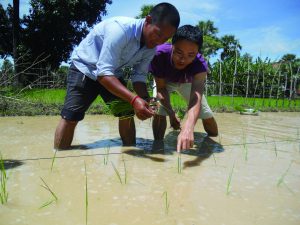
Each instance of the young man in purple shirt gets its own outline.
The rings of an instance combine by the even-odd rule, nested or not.
[[[149,69],[154,76],[156,84],[157,97],[162,105],[158,108],[158,113],[154,116],[153,123],[154,140],[163,140],[167,124],[165,115],[169,116],[171,126],[175,129],[181,129],[177,141],[177,150],[178,152],[184,149],[188,149],[193,146],[194,138],[194,128],[198,118],[202,119],[203,125],[205,130],[209,136],[218,136],[218,128],[212,112],[203,94],[207,72],[207,65],[203,57],[199,52],[202,46],[203,38],[201,31],[196,27],[190,25],[186,25],[179,28],[172,39],[172,45],[167,43],[157,47],[156,54],[151,63]],[[170,104],[170,93],[175,91],[178,92],[186,101],[188,104],[185,123],[181,124]]]
[[[75,128],[78,122],[84,118],[85,112],[96,98],[99,94],[107,104],[117,99],[121,99],[128,102],[132,105],[133,109],[128,115],[115,115],[126,117],[119,120],[119,132],[124,145],[134,145],[136,140],[136,134],[133,116],[136,115],[139,119],[144,120],[153,116],[154,112],[149,105],[144,99],[149,97],[146,86],[146,76],[148,72],[148,66],[155,53],[155,46],[163,43],[175,33],[180,21],[179,13],[175,7],[168,3],[160,3],[154,7],[146,18],[142,19],[137,19],[122,17],[115,17],[101,22],[95,26],[74,51],[72,55],[72,63],[69,72],[67,82],[67,93],[64,106],[61,113],[62,117],[56,129],[54,141],[54,149],[66,149],[70,147],[72,142]],[[131,78],[135,94],[127,89],[122,71],[123,67],[133,67],[134,73]]]

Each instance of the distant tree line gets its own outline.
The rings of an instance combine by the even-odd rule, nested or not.
[[[91,0],[87,1],[83,0],[50,0],[31,0],[29,14],[19,17],[19,0],[13,0],[13,6],[9,4],[5,10],[0,3],[0,57],[4,58],[8,56],[12,56],[14,60],[14,69],[16,74],[15,79],[16,85],[23,86],[35,80],[34,74],[36,69],[41,68],[51,70],[55,70],[59,68],[62,61],[68,61],[71,52],[74,46],[78,44],[92,26],[96,23],[101,21],[101,16],[106,14],[106,8],[107,4],[111,4],[112,0]]]
[[[1,68],[0,83],[4,76],[14,81],[14,85],[24,86],[34,81],[44,73],[52,75],[54,71],[65,74],[68,69],[64,67],[58,70],[63,61],[68,61],[73,48],[79,43],[93,25],[101,21],[101,16],[106,14],[106,6],[113,2],[109,0],[92,0],[88,1],[80,0],[68,0],[64,1],[56,0],[30,0],[30,13],[19,18],[19,0],[13,0],[13,6],[9,5],[5,10],[0,3],[0,57],[5,59],[8,55],[14,57],[14,66],[6,59]],[[204,41],[201,52],[209,63],[210,71],[208,81],[210,94],[254,96],[267,97],[282,95],[290,96],[296,90],[300,90],[299,75],[300,59],[293,54],[286,54],[277,62],[272,62],[269,58],[263,59],[259,57],[255,59],[248,53],[241,55],[242,46],[234,35],[226,35],[218,37],[218,29],[211,20],[197,22],[195,26],[199,27],[203,33]],[[137,18],[145,18],[154,5],[143,5]],[[221,52],[219,60],[210,65],[210,59],[215,56],[217,52]]]

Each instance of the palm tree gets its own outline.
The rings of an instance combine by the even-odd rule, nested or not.
[[[218,50],[222,48],[222,45],[220,40],[216,35],[218,32],[218,28],[215,27],[213,21],[209,20],[205,21],[199,21],[197,25],[195,26],[199,27],[203,35],[203,45],[201,51],[204,56],[209,60],[210,57],[215,55]]]
[[[223,47],[223,51],[221,54],[221,59],[224,60],[227,58],[236,57],[236,53],[237,53],[239,57],[239,50],[243,49],[242,48],[242,47],[237,39],[236,40],[234,35],[226,35],[221,38],[221,42]]]
[[[205,21],[199,21],[197,26],[201,29],[203,36],[217,37],[216,36],[216,35],[218,32],[218,28],[215,27],[213,21],[209,20]]]
[[[144,18],[148,15],[149,15],[149,13],[152,9],[154,6],[155,5],[150,4],[148,5],[144,5],[141,7],[141,11],[139,15],[135,17],[135,18],[139,19]]]

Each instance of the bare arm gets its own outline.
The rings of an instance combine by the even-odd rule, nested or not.
[[[157,78],[155,78],[156,85],[157,91],[157,97],[158,99],[164,107],[168,114],[169,115],[175,114],[174,110],[172,108],[170,101],[170,97],[168,92],[166,88],[166,83],[165,79]]]
[[[146,83],[142,82],[134,82],[133,84],[133,88],[135,92],[136,92],[138,96],[142,97],[144,99],[149,98],[149,92],[148,94]]]
[[[109,91],[113,94],[128,102],[129,102],[135,97],[134,93],[133,93],[129,90],[114,76],[98,76],[97,78],[98,82],[102,85]]]
[[[157,89],[157,97],[160,101],[164,108],[168,114],[170,119],[170,123],[173,128],[175,129],[179,129],[180,127],[180,121],[176,116],[175,111],[174,111],[170,102],[170,96],[166,88],[166,81],[163,79],[159,78],[155,78]]]
[[[192,147],[194,142],[194,128],[197,121],[199,117],[200,111],[202,95],[204,90],[205,83],[206,77],[206,72],[202,73],[200,73],[195,75],[192,83],[190,100],[189,103],[188,107],[187,118],[178,137],[177,148],[178,152],[183,149],[188,149]]]

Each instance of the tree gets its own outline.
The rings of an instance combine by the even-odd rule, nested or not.
[[[1,3],[0,5],[0,57],[3,58],[9,55],[12,55],[12,37],[11,39],[12,33],[12,25],[10,21],[10,18],[8,14],[8,10],[5,10],[2,5]]]
[[[242,47],[237,39],[236,40],[234,35],[224,35],[226,36],[221,37],[221,42],[223,47],[223,51],[221,54],[221,59],[224,60],[227,58],[229,58],[236,57],[236,53],[239,57],[239,50],[243,49],[242,48]]]
[[[135,17],[135,18],[139,19],[144,18],[148,15],[149,15],[149,13],[152,9],[152,8],[155,6],[151,4],[149,5],[144,5],[141,7],[141,11],[139,15]]]
[[[19,60],[19,55],[20,33],[20,26],[19,7],[19,0],[13,0],[13,15],[12,19],[13,35],[13,52],[14,64],[15,74],[16,72],[15,86],[20,86],[19,65],[18,58]]]
[[[214,25],[214,22],[210,20],[206,20],[208,21],[199,21],[197,26],[201,29],[203,36],[217,37],[216,36],[216,35],[218,32],[218,27],[217,29]]]
[[[282,56],[281,61],[288,62],[292,62],[296,60],[296,55],[294,54],[284,54],[286,55]]]
[[[217,38],[216,34],[218,33],[218,28],[215,27],[213,21],[209,20],[205,21],[199,21],[197,26],[199,27],[202,32],[203,36],[203,45],[201,51],[205,57],[209,59],[210,57],[215,55],[218,50],[223,47],[222,46],[221,41]]]
[[[27,50],[29,50],[31,61],[32,61],[41,56],[47,57],[47,63],[51,69],[57,69],[62,61],[67,61],[74,46],[80,42],[82,38],[86,35],[89,29],[96,23],[101,21],[101,15],[106,15],[105,4],[111,4],[112,0],[104,0],[76,1],[70,0],[66,1],[54,0],[50,1],[46,0],[32,0],[30,12],[23,20],[25,28],[23,40]]]

